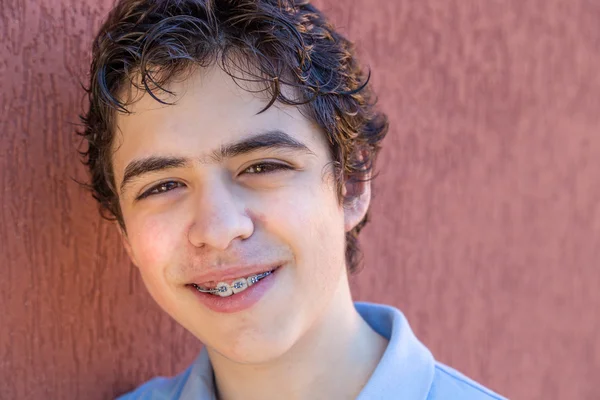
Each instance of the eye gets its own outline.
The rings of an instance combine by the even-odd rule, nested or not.
[[[278,163],[268,163],[264,162],[266,163],[261,163],[255,164],[245,169],[243,173],[250,174],[266,174],[278,171],[279,170],[289,170],[294,169],[287,165],[282,164]]]
[[[136,200],[140,200],[149,196],[155,195],[167,192],[169,191],[183,186],[183,184],[179,182],[175,181],[166,181],[152,187],[146,191],[141,194]]]

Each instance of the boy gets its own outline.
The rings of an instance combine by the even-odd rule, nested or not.
[[[84,159],[90,171],[94,196],[117,224],[126,249],[154,300],[170,315],[203,343],[205,348],[189,368],[174,378],[156,378],[121,398],[132,399],[500,399],[495,394],[433,359],[429,351],[414,337],[402,313],[388,306],[352,302],[347,276],[358,268],[358,235],[367,220],[373,165],[388,127],[386,117],[374,109],[374,101],[350,43],[338,33],[307,0],[121,0],[113,9],[94,42],[88,111],[83,118],[88,146]]]

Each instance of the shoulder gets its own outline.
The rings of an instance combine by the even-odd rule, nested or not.
[[[179,399],[180,395],[185,383],[184,374],[173,377],[157,377],[150,380],[138,387],[134,390],[117,398],[117,400],[156,400]]]
[[[356,303],[356,309],[366,322],[378,333],[389,340],[388,345],[383,356],[369,381],[361,393],[361,400],[381,399],[458,400],[505,400],[505,398],[495,393],[455,370],[437,361],[427,347],[417,339],[406,318],[399,310],[393,307],[368,303]]]
[[[441,363],[437,362],[435,364],[433,380],[427,400],[457,399],[464,400],[506,400],[505,398],[488,389],[454,369]]]
[[[143,384],[131,392],[124,394],[116,400],[173,400],[182,399],[215,400],[212,367],[206,349],[203,349],[200,354],[192,364],[183,372],[173,377],[157,377]]]

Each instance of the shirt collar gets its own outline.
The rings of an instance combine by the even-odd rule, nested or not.
[[[398,309],[389,306],[357,302],[355,307],[364,320],[379,334],[390,341],[378,365],[367,383],[356,400],[379,399],[391,399],[426,400],[434,378],[435,361],[430,351],[416,338],[405,317]]]
[[[188,379],[186,379],[180,395],[178,396],[173,396],[173,398],[207,400],[217,400],[215,390],[213,369],[207,352],[205,346],[188,371],[189,373]]]
[[[426,400],[428,394],[433,381],[435,362],[431,352],[417,339],[409,325],[407,319],[398,309],[389,306],[360,302],[356,302],[354,306],[361,316],[371,327],[374,331],[390,341],[378,365],[365,386],[358,396],[357,400],[379,399],[383,400],[400,398],[408,400]],[[182,389],[181,398],[197,398],[201,400],[216,400],[213,373],[212,367],[205,347],[189,371],[189,376],[186,383]]]

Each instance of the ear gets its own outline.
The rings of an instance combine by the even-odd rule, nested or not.
[[[363,220],[369,208],[371,197],[371,193],[370,174],[357,180],[347,179],[342,189],[344,204],[344,215],[345,231],[349,232]]]
[[[123,227],[117,222],[116,221],[117,228],[119,232],[123,245],[132,263],[138,268],[138,264],[134,254],[133,251],[131,244],[127,235],[127,233]]]

